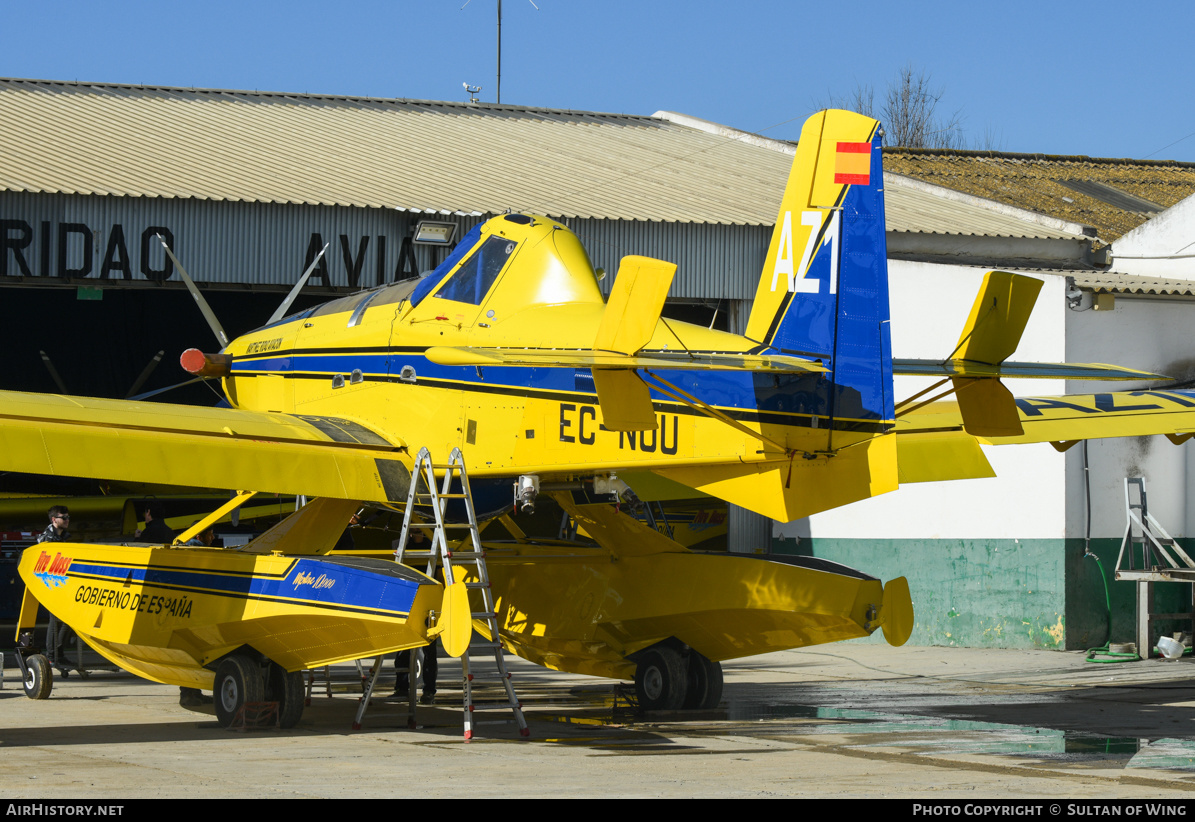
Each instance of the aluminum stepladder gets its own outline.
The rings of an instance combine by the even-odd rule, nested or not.
[[[1143,659],[1149,659],[1153,647],[1152,624],[1162,620],[1189,621],[1195,629],[1195,612],[1169,613],[1154,613],[1154,582],[1180,582],[1195,583],[1195,562],[1148,511],[1144,478],[1127,476],[1124,481],[1126,510],[1126,526],[1116,564],[1115,579],[1137,581],[1137,603],[1136,626],[1138,655]],[[1135,568],[1134,548],[1137,544],[1141,546],[1142,568]],[[1192,589],[1192,609],[1195,611],[1195,589]],[[1136,489],[1136,502],[1131,492]]]
[[[396,561],[409,564],[408,560],[427,559],[426,574],[434,578],[437,565],[443,566],[445,585],[464,584],[467,589],[481,591],[482,610],[471,612],[471,618],[486,622],[491,639],[486,642],[473,641],[470,646],[481,645],[493,653],[498,676],[504,688],[506,701],[485,707],[508,708],[512,711],[521,736],[529,737],[529,729],[512,684],[499,637],[499,626],[473,501],[463,456],[459,448],[453,448],[448,464],[434,464],[428,449],[424,448],[417,455],[404,516],[403,527],[395,554]],[[461,657],[464,721],[464,737],[468,742],[474,735],[474,684],[476,676],[471,669],[470,652],[467,648]],[[407,550],[407,540],[412,526],[431,531],[431,548],[425,551]],[[448,503],[452,500],[463,501],[466,514],[465,522],[447,522]],[[461,548],[449,549],[446,531],[468,529],[469,541],[459,540]],[[410,679],[412,697],[409,701],[409,724],[414,725],[414,678]],[[433,520],[425,524],[413,523],[412,516],[416,509]],[[459,490],[453,490],[454,481],[459,484]],[[437,472],[443,473],[437,482]]]

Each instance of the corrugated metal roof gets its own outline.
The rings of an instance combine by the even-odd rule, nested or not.
[[[1149,219],[1159,207],[1168,208],[1195,192],[1195,163],[976,151],[885,148],[885,167],[888,171],[1065,220],[1094,227],[1100,240],[1110,242]]]
[[[532,210],[562,216],[747,224],[773,223],[779,195],[791,157],[650,117],[471,104],[9,80],[0,80],[0,186],[10,190],[401,208],[418,211],[468,213]]]
[[[1093,272],[1073,275],[1077,286],[1099,292],[1130,294],[1143,294],[1178,296],[1195,296],[1195,281],[1185,280],[1169,280],[1144,278],[1110,272]]]
[[[200,199],[389,208],[432,213],[480,214],[524,209],[561,217],[771,226],[791,164],[791,147],[728,128],[662,112],[652,117],[465,103],[0,79],[0,189],[28,192]],[[951,200],[923,185],[920,189],[894,181],[887,198],[889,231],[1010,237],[1073,238],[1078,229],[972,198]]]

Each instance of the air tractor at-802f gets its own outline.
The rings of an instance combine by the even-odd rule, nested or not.
[[[188,351],[183,367],[220,383],[231,409],[0,392],[0,470],[300,495],[316,500],[242,549],[55,543],[43,565],[37,550],[27,551],[19,570],[28,588],[20,626],[29,628],[39,600],[114,663],[154,680],[249,697],[272,694],[292,723],[296,672],[308,667],[424,645],[445,630],[461,600],[427,574],[383,558],[344,557],[332,551],[352,512],[361,504],[401,510],[409,496],[414,455],[423,448],[442,458],[459,448],[474,484],[498,484],[508,509],[512,485],[523,505],[544,488],[596,544],[520,542],[488,549],[500,638],[505,648],[551,668],[635,680],[643,706],[669,708],[717,705],[723,659],[868,635],[878,628],[896,645],[907,640],[914,620],[907,586],[812,558],[768,558],[691,552],[581,488],[648,487],[660,477],[784,522],[897,489],[900,474],[923,482],[993,475],[980,445],[1178,432],[1195,427],[1195,395],[1179,391],[1013,399],[1001,376],[1143,380],[1158,376],[1106,365],[1009,363],[1042,282],[1002,271],[988,273],[954,351],[935,361],[894,360],[891,353],[880,126],[875,120],[839,110],[810,117],[802,132],[745,334],[724,333],[660,317],[676,266],[644,257],[624,257],[607,300],[580,240],[565,226],[544,216],[518,213],[497,216],[472,229],[437,268],[424,278],[360,292],[269,324],[210,354]],[[896,401],[893,373],[937,376],[953,399]],[[25,681],[32,696],[48,694],[44,657],[30,657]]]

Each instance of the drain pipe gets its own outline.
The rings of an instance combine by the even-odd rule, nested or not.
[[[1115,652],[1110,651],[1111,626],[1112,618],[1108,582],[1098,556],[1091,551],[1091,526],[1092,518],[1088,440],[1083,440],[1082,445],[1083,471],[1085,494],[1086,520],[1083,558],[1089,557],[1095,560],[1100,578],[1104,587],[1106,607],[1106,632],[1105,643],[1101,646],[1087,650],[1086,661],[1096,663],[1115,663],[1126,662],[1138,659],[1137,653]]]

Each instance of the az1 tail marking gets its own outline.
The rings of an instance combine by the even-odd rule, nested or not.
[[[822,236],[818,229],[822,226],[823,212],[814,209],[801,212],[801,224],[809,230],[799,267],[800,276],[798,280],[793,264],[792,229],[791,211],[785,211],[783,215],[781,235],[776,257],[771,285],[771,290],[775,292],[781,272],[787,276],[787,288],[790,293],[820,293],[820,280],[808,278],[808,270]],[[838,267],[838,248],[840,228],[840,212],[836,210],[832,213],[826,230],[830,243],[830,255],[829,294],[836,294]]]

